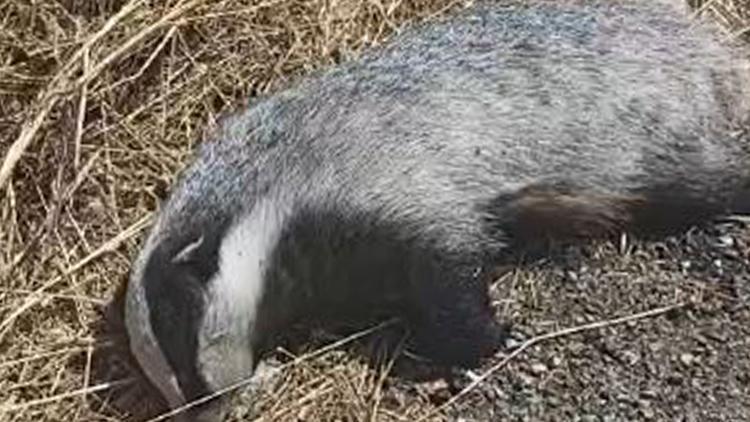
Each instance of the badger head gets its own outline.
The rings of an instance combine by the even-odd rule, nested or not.
[[[125,321],[131,352],[148,379],[161,393],[172,409],[179,408],[196,401],[202,402],[178,414],[175,420],[219,422],[227,412],[229,397],[225,394],[206,401],[210,396],[248,380],[254,372],[257,362],[254,339],[268,259],[278,239],[280,224],[270,206],[259,205],[243,217],[232,219],[225,223],[220,219],[197,224],[171,220],[177,218],[164,213],[156,224],[134,266],[128,286],[125,304]]]

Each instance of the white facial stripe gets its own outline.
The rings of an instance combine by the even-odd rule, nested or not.
[[[248,375],[252,365],[252,354],[250,340],[252,327],[264,288],[263,284],[268,262],[281,235],[284,213],[270,200],[264,199],[259,201],[251,212],[228,231],[220,247],[218,273],[209,283],[210,291],[206,310],[199,334],[199,362],[203,376],[211,387],[217,389],[239,381]]]

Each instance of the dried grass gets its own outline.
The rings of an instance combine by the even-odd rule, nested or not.
[[[91,369],[97,353],[107,353],[107,346],[94,333],[104,305],[127,272],[149,218],[202,134],[214,125],[219,114],[239,106],[253,96],[279,88],[300,75],[355,55],[363,48],[383,40],[404,22],[432,18],[471,2],[467,0],[192,0],[182,1],[0,0],[0,214],[0,421],[122,420],[103,392],[128,379],[94,380]],[[271,391],[259,397],[252,409],[238,409],[237,417],[262,410],[272,420],[411,420],[432,410],[429,399],[383,400],[384,372],[374,371],[362,362],[335,351],[287,368]],[[750,9],[738,0],[709,0],[694,4],[722,21],[730,36],[746,36],[750,29]]]

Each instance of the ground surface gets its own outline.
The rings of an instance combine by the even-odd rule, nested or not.
[[[748,260],[748,231],[721,227],[704,232],[695,232],[667,242],[638,245],[624,254],[611,247],[599,248],[583,260],[572,259],[558,265],[550,265],[501,287],[506,294],[521,300],[511,305],[514,321],[521,321],[520,331],[528,337],[553,330],[636,313],[680,302],[691,302],[692,306],[653,318],[552,341],[534,348],[495,376],[493,385],[486,385],[457,413],[483,420],[627,420],[750,421],[750,266]]]
[[[454,405],[443,417],[448,420],[481,421],[489,420],[546,421],[572,420],[589,421],[750,421],[750,228],[738,222],[718,224],[661,241],[609,243],[582,248],[571,248],[549,261],[520,266],[496,282],[495,291],[501,317],[515,322],[510,348],[480,370],[456,374],[452,380],[436,379],[416,383],[395,375],[385,381],[381,391],[375,387],[376,382],[365,378],[364,366],[343,352],[329,354],[326,358],[298,365],[261,396],[263,405],[237,412],[239,416],[263,414],[291,420],[331,420],[341,415],[340,403],[347,403],[352,421],[372,415],[375,401],[381,403],[377,420],[412,420],[433,410],[503,359],[516,347],[538,335],[625,317],[680,304],[687,305],[657,315],[554,339],[529,348],[494,373]],[[294,377],[311,382],[300,390]],[[334,386],[350,382],[348,389]]]
[[[151,413],[149,391],[132,394],[132,375],[112,345],[117,338],[99,334],[104,306],[126,274],[153,211],[205,128],[221,113],[313,69],[351,56],[408,21],[433,18],[469,1],[365,0],[124,2],[0,0],[0,157],[7,163],[14,155],[11,146],[30,141],[17,162],[9,185],[0,192],[0,421],[133,421],[122,412]],[[416,380],[411,376],[419,357],[401,356],[392,367],[370,365],[357,351],[382,334],[382,329],[355,342],[321,330],[303,350],[317,354],[295,361],[280,351],[271,358],[286,364],[259,393],[237,403],[233,417],[238,420],[291,421],[429,420],[750,421],[750,222],[715,223],[671,238],[645,242],[630,239],[555,252],[548,260],[530,260],[509,266],[493,288],[499,318],[514,324],[509,347],[479,370],[458,373],[446,380],[438,377]],[[750,23],[747,6],[728,0],[691,3],[720,21],[730,37],[743,37]],[[515,354],[492,373],[486,372],[537,336],[594,323],[605,325],[540,342]],[[461,390],[486,373],[488,378],[462,394]]]

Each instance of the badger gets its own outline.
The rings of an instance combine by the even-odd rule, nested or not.
[[[691,19],[683,8],[666,1],[537,1],[530,2],[481,2],[447,18],[403,29],[388,42],[351,60],[296,81],[283,90],[253,100],[252,105],[226,118],[182,173],[161,208],[130,273],[123,312],[133,356],[173,409],[251,377],[262,355],[291,324],[314,314],[391,303],[412,329],[414,349],[438,364],[454,367],[475,366],[502,346],[506,331],[495,316],[487,293],[491,270],[505,252],[550,239],[576,240],[607,236],[628,231],[650,233],[669,228],[679,228],[750,208],[750,157],[742,128],[748,117],[747,67],[735,48],[707,24]],[[187,420],[219,421],[227,411],[226,395],[179,414]]]

